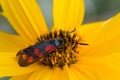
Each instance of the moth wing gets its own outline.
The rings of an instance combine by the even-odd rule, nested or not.
[[[18,60],[18,64],[23,67],[28,66],[34,63],[35,62],[36,62],[40,59],[36,58],[35,58],[31,56],[29,56],[25,54],[24,54],[20,56]]]
[[[46,43],[38,45],[37,45],[34,47],[39,49],[41,54],[45,55],[49,53],[49,51],[53,50],[54,49],[55,49],[54,45]]]

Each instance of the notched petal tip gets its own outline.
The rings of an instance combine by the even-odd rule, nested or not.
[[[5,16],[4,12],[3,11],[1,4],[0,5],[0,16]]]

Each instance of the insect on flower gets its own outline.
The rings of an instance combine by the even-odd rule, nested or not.
[[[53,52],[56,51],[57,47],[63,43],[62,40],[59,40],[55,38],[50,40],[49,40],[42,43],[36,44],[32,46],[30,46],[24,49],[19,51],[17,54],[18,57],[19,55],[19,62],[18,60],[19,65],[25,67],[23,66],[27,66],[33,63],[38,61],[38,60],[44,56]]]
[[[17,54],[18,58],[18,64],[22,67],[28,66],[38,61],[45,56],[49,55],[47,54],[52,54],[53,52],[60,51],[64,51],[65,47],[64,43],[65,45],[65,39],[66,37],[61,38],[63,39],[53,38],[49,40],[37,43],[34,45],[28,47],[19,51]],[[68,32],[66,36],[71,35],[69,34],[75,31],[75,29],[73,30],[69,32]],[[78,43],[77,44],[83,45],[87,45],[89,44],[83,43]]]

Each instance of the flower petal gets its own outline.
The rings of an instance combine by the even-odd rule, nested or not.
[[[106,56],[114,53],[115,52],[120,52],[120,45],[119,40],[120,42],[120,37],[116,37],[118,38],[115,38],[112,40],[106,42],[98,45],[94,45],[93,47],[92,43],[90,47],[89,45],[86,49],[85,47],[82,52],[84,52],[81,54],[85,54],[81,57],[92,57],[90,58],[97,57]],[[87,50],[89,51],[86,51]]]
[[[95,75],[96,77],[96,79],[105,80],[120,80],[120,75],[119,77],[120,69],[120,53],[116,53],[118,52],[114,53],[110,55],[102,57],[92,58],[81,58],[80,62],[79,63],[79,64],[84,65],[84,66],[87,70],[91,72],[91,74]]]
[[[84,24],[84,25],[82,25],[82,27],[79,27],[79,29],[78,28],[76,32],[81,38],[83,42],[83,43],[86,43],[89,44],[88,46],[83,46],[83,44],[79,50],[81,53],[80,53],[80,56],[83,56],[86,55],[88,52],[87,52],[88,50],[87,49],[91,47],[90,39],[94,39],[94,38],[91,38],[93,35],[96,35],[95,32],[104,23],[104,21],[99,21],[99,22],[93,22],[94,23]],[[90,38],[90,39],[89,38]],[[91,51],[91,50],[90,51]]]
[[[31,74],[27,74],[18,76],[14,76],[9,79],[10,80],[29,80],[29,77],[33,74],[29,73]]]
[[[39,36],[39,35],[47,32],[48,31],[46,25],[46,24],[40,9],[38,5],[36,0],[28,0],[30,1],[24,0],[1,0],[0,3],[2,7],[3,11],[3,15],[7,18],[12,25],[15,30],[20,34],[20,36],[24,37],[26,40],[31,41],[31,43],[36,41]]]
[[[92,36],[96,34],[94,34],[95,32],[105,21],[100,21],[98,22],[94,22],[82,25],[82,26],[78,28],[76,32],[78,33],[76,34],[78,34],[85,40],[89,41],[87,40]],[[86,39],[84,39],[84,38],[85,38]]]
[[[70,75],[68,74],[69,68],[67,67],[63,69],[61,69],[58,67],[51,68],[51,67],[42,66],[40,67],[35,71],[37,72],[34,72],[32,76],[31,76],[29,80],[71,80],[73,79],[70,79]],[[46,76],[47,76],[47,77],[46,78]]]
[[[77,63],[71,66],[73,67],[71,67],[75,72],[76,70],[76,75],[79,75],[79,79],[84,80],[97,80],[95,75],[92,74],[89,70],[85,68],[86,67],[81,64],[81,63]]]
[[[11,78],[8,76],[6,77],[1,77],[0,80],[9,80]]]
[[[64,69],[62,69],[58,67],[54,68],[51,80],[69,80],[68,69],[68,67],[66,65]],[[59,78],[58,79],[58,77],[59,77]]]
[[[20,36],[8,34],[3,32],[0,32],[0,38],[1,36],[0,41],[0,52],[8,52],[8,53],[12,51],[16,52],[15,51],[17,52],[19,50],[27,46],[28,46],[27,42],[25,42],[25,40],[20,37]]]
[[[81,78],[79,77],[81,76],[77,74],[76,71],[75,71],[72,69],[68,68],[67,73],[68,71],[69,79],[70,80],[80,80]],[[64,77],[65,77],[65,76],[64,75]]]
[[[37,66],[37,64],[34,64],[30,66],[26,67],[20,67],[17,62],[16,56],[16,52],[3,52],[5,53],[0,53],[0,77],[7,76],[15,76],[22,75],[33,72],[36,68]]]
[[[83,19],[84,13],[84,3],[83,2],[85,1],[81,0],[54,0],[53,7],[53,12],[54,26],[53,28],[56,30],[57,29],[61,29],[66,30],[64,29],[70,30],[81,25]]]
[[[45,66],[39,66],[32,75],[29,79],[30,80],[51,80],[52,72],[53,74],[53,69],[50,68]],[[47,76],[47,77],[46,78],[46,76]]]
[[[95,34],[91,36],[90,34],[90,37],[88,37],[85,39],[90,41],[90,43],[95,44],[100,44],[106,42],[115,38],[119,36],[120,34],[119,30],[120,28],[119,24],[120,25],[119,21],[120,23],[120,18],[119,20],[120,16],[120,13],[115,16],[111,18],[106,21],[100,26],[98,26],[98,27],[93,34]]]
[[[85,40],[89,45],[81,51],[84,52],[81,54],[84,54],[84,57],[99,57],[111,54],[115,52],[120,52],[120,41],[119,43],[120,39],[120,34],[119,29],[120,31],[120,25],[119,27],[120,23],[119,24],[120,20],[120,14],[118,14],[118,15],[112,18],[105,22],[100,26],[97,28],[96,29],[96,30],[92,32],[92,36],[90,32],[90,35],[89,33],[87,37],[86,34],[84,38]]]
[[[55,67],[52,75],[51,80],[66,80],[66,77],[63,77],[62,73],[63,74],[61,70],[61,69],[56,67],[56,69]],[[58,77],[59,77],[59,78],[58,79]]]
[[[101,25],[102,24],[98,25],[92,27],[88,25],[87,24],[85,29],[85,27],[81,27],[81,30],[79,32],[80,35],[82,31],[82,36],[84,36],[84,41],[90,45],[83,47],[85,48],[80,49],[81,52],[80,55],[82,54],[82,56],[80,56],[80,61],[79,63],[80,67],[83,66],[85,69],[82,68],[83,69],[79,68],[78,70],[81,69],[82,73],[84,70],[88,70],[87,73],[91,73],[91,77],[92,75],[95,76],[90,80],[94,80],[98,79],[103,80],[114,80],[112,79],[118,80],[120,79],[119,75],[120,71],[119,66],[120,68],[120,48],[120,42],[119,44],[120,39],[120,35],[119,31],[120,29],[119,25],[120,19],[119,21],[120,14],[118,14],[118,15],[112,18]],[[96,78],[94,79],[94,77]]]

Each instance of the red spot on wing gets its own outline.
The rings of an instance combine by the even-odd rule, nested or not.
[[[49,46],[47,46],[45,50],[45,51],[49,53],[53,51],[55,51],[55,47],[51,45]]]
[[[34,48],[34,52],[39,58],[43,56],[42,52],[41,54],[40,51],[40,50],[36,48],[35,50]]]
[[[37,49],[34,49],[34,53],[37,54],[39,54],[40,50],[39,52],[39,49],[35,48]]]
[[[33,62],[33,57],[31,55],[29,58],[28,56],[28,61],[29,63]]]
[[[44,55],[40,53],[36,55],[39,57],[39,58],[43,56]]]
[[[28,55],[24,54],[22,56],[23,61],[24,59],[25,61],[28,57]]]

